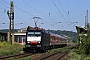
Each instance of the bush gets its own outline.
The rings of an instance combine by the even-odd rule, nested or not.
[[[23,50],[23,46],[17,43],[16,43],[13,45],[9,44],[11,43],[5,42],[0,42],[0,56],[3,56],[15,54],[19,54],[21,50],[22,51]]]
[[[80,60],[81,59],[81,55],[77,55],[79,54],[75,53],[75,50],[71,50],[70,54],[69,52],[70,59],[68,60]]]
[[[79,48],[81,55],[82,53],[87,55],[90,54],[90,25],[88,23],[87,27],[88,26],[87,30],[88,29],[86,33],[82,32],[82,34],[81,32],[82,36],[79,36]],[[81,44],[80,42],[81,39]],[[85,34],[86,34],[86,35],[85,36]]]
[[[83,60],[90,60],[90,55],[89,55]]]

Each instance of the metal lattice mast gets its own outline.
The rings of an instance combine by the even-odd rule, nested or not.
[[[85,28],[88,29],[87,25],[88,27],[88,10],[86,11],[85,22]]]
[[[12,0],[10,3],[10,12],[8,11],[7,13],[10,20],[9,33],[10,31],[10,39],[12,42],[13,45],[14,43],[14,4]]]

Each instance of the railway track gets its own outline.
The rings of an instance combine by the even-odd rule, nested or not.
[[[0,60],[8,60],[10,58],[15,58],[13,59],[21,58],[33,55],[29,53],[28,54],[24,53],[25,54],[19,54],[7,56],[0,57]]]
[[[69,47],[68,47],[66,51],[62,52],[61,51],[57,52],[48,53],[44,54],[39,54],[32,57],[32,60],[59,60],[68,59],[66,57],[71,49],[75,48],[75,46],[71,46]]]
[[[63,53],[59,52],[55,53],[54,53],[46,56],[39,59],[37,60],[59,60],[64,57],[67,53],[68,52]]]
[[[56,53],[47,54],[43,54],[38,57],[36,57],[33,59],[31,60],[59,60],[63,58],[67,53],[67,52],[62,53],[60,52],[54,52]]]

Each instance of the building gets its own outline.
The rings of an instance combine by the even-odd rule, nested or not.
[[[25,44],[26,38],[26,28],[24,29],[25,28],[21,29],[18,29],[17,32],[14,33],[14,42],[17,42],[23,45]],[[9,42],[10,38],[10,33],[8,31],[7,35],[7,39]],[[12,35],[12,34],[11,33],[11,35]]]
[[[8,40],[7,39],[7,33],[3,32],[0,32],[0,42]]]
[[[15,29],[14,32],[15,30],[14,35],[14,41],[19,43],[23,45],[24,43],[25,45],[26,37],[26,32],[27,28],[22,28],[20,29]],[[4,30],[0,30],[0,42],[6,41],[10,41],[10,32],[7,32],[10,30],[6,29],[2,29]],[[33,27],[29,26],[27,27],[32,30],[33,30]]]
[[[26,33],[24,32],[18,32],[14,34],[14,38],[15,42],[17,42],[23,45],[25,44],[26,38]]]

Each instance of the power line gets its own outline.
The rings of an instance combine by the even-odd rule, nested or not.
[[[26,11],[23,10],[15,6],[14,7],[16,8],[32,16],[35,16],[31,14]],[[9,3],[4,0],[1,0],[4,2],[8,4],[11,4]],[[38,11],[32,7],[32,8],[41,14],[42,14],[42,13]],[[49,23],[44,21],[44,22],[49,24]],[[25,1],[24,2],[27,4]],[[29,6],[31,7],[30,4]],[[48,17],[50,18],[49,15]],[[47,16],[46,14],[45,16]],[[43,13],[43,15],[44,15],[44,14]]]
[[[43,15],[49,17],[52,22],[52,19],[50,15],[50,14],[49,12],[49,16],[42,13],[34,8],[24,0],[23,0],[25,4],[26,4],[34,10]],[[49,23],[45,21],[42,19],[43,21],[44,22],[48,24],[49,24]]]
[[[31,14],[26,11],[23,10],[15,6],[14,7],[16,8],[32,16],[35,16]],[[4,2],[8,4],[11,4],[9,3],[4,0],[1,0]]]
[[[66,20],[59,9],[58,9],[56,5],[53,1],[54,0],[51,0],[58,11],[64,19],[67,23],[67,21]]]
[[[49,17],[52,21],[51,15],[50,17],[50,13],[49,11],[49,16],[42,13],[34,8],[24,0],[23,1],[34,10],[43,15]]]
[[[29,1],[32,2],[36,0],[31,0],[33,1]]]
[[[59,4],[64,12],[67,14],[65,10],[63,8],[59,0],[58,0]]]
[[[56,5],[53,0],[51,0],[54,5],[60,14],[64,19],[67,23],[70,28],[71,28],[67,21],[66,20],[61,12]]]
[[[15,6],[14,7],[16,8],[28,14],[29,14],[29,13]],[[3,1],[8,4],[9,4],[9,3],[3,0],[1,1]],[[43,21],[46,23],[48,22]],[[34,16],[33,14],[32,16]],[[31,14],[30,13],[30,15],[31,15]]]
[[[50,0],[49,1],[49,17],[51,21],[53,20],[51,16],[50,9]]]
[[[0,6],[1,8],[0,9],[3,9],[6,10],[6,8],[9,8],[9,7],[5,6],[5,4],[2,3],[1,1],[0,4],[2,4],[3,6]],[[4,7],[5,6],[5,7]]]
[[[64,12],[67,14],[63,8],[59,0],[58,0],[59,4]],[[68,11],[68,15],[70,23],[71,22],[69,13],[69,9]],[[69,6],[69,3],[68,4]]]
[[[63,8],[59,0],[58,0],[59,4],[64,12],[67,14],[66,12]],[[70,11],[68,10],[68,15],[70,23],[71,22],[70,17]],[[73,22],[74,27],[76,27],[74,23],[75,23],[77,22]],[[68,1],[68,7],[69,9],[69,0]]]
[[[72,12],[81,8],[82,6],[83,8],[83,4],[84,5],[88,2],[89,3],[90,0],[87,0],[89,1],[85,2],[81,5],[73,10],[70,12]],[[85,1],[86,1],[86,0],[85,0]]]
[[[30,15],[31,16],[35,16],[26,11],[19,8],[20,7],[14,6],[16,8],[23,12],[24,12]],[[47,15],[44,14],[40,12],[34,8],[29,4],[26,2],[24,1],[26,0],[23,0],[25,3],[36,11],[41,14],[47,16]],[[64,16],[63,15],[54,2],[53,3],[59,12],[67,23],[69,25]],[[49,16],[47,17],[51,18],[49,19],[52,20],[51,15],[51,13],[49,11]],[[42,21],[48,24],[49,24],[51,23],[44,21],[42,18]],[[11,4],[9,3],[4,0],[1,0],[4,2],[8,4]],[[63,7],[62,8],[64,11]],[[59,1],[60,0],[58,0],[58,1]],[[60,4],[60,3],[59,2],[59,4]]]

